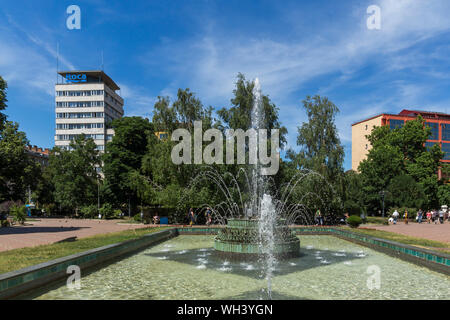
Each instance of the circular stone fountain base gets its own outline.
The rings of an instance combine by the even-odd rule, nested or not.
[[[216,254],[230,260],[251,260],[258,259],[263,254],[258,229],[258,220],[244,219],[229,219],[225,228],[221,229],[215,239],[214,246]],[[273,255],[279,259],[296,257],[300,255],[300,241],[296,235],[290,230],[283,219],[279,219],[275,227],[274,240]]]

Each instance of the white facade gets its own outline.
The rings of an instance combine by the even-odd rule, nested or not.
[[[67,83],[55,85],[55,111],[56,121],[55,146],[69,148],[70,143],[77,135],[84,134],[88,137],[92,137],[97,145],[97,149],[103,152],[105,148],[106,143],[111,140],[114,133],[113,129],[107,129],[108,123],[115,119],[122,117],[124,113],[123,108],[123,99],[114,91],[119,89],[117,85],[106,75],[101,71],[73,71],[69,72],[59,72],[63,77],[67,74],[87,74],[89,80],[84,83]]]

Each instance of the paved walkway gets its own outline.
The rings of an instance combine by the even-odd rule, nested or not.
[[[132,229],[149,227],[150,225],[116,224],[122,220],[94,220],[72,219],[42,219],[37,221],[27,222],[27,226],[16,226],[8,228],[0,228],[0,252],[18,248],[29,247],[57,242],[72,237],[83,238],[95,235]],[[450,222],[446,221],[444,224],[410,223],[406,226],[402,221],[395,225],[363,225],[366,227],[427,239],[450,243]],[[205,226],[193,226],[196,228]]]
[[[424,223],[420,224],[411,222],[406,225],[402,222],[399,222],[395,225],[392,224],[388,225],[363,225],[366,227],[386,231],[398,233],[404,235],[411,236],[419,238],[423,238],[437,241],[450,243],[450,222],[446,221],[445,220],[444,224]]]
[[[29,247],[57,242],[71,237],[84,238],[98,234],[102,234],[138,228],[149,227],[148,225],[116,224],[121,220],[99,220],[65,219],[39,219],[41,220],[26,222],[26,226],[15,226],[7,228],[0,228],[0,252],[18,248]]]

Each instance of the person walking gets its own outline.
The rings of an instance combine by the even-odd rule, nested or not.
[[[406,209],[404,215],[405,220],[405,224],[408,224],[408,213]]]
[[[431,212],[429,209],[426,214],[427,222],[429,225],[431,221]]]
[[[397,224],[397,222],[399,215],[398,211],[395,209],[394,213],[392,215],[393,220],[393,224]]]
[[[438,222],[438,212],[437,210],[433,210],[432,219],[432,220],[436,225]]]
[[[417,216],[418,218],[418,223],[420,224],[422,223],[423,213],[422,209],[419,209]]]
[[[190,209],[189,215],[190,221],[190,226],[193,226],[191,225],[195,224],[195,214],[193,209],[191,207]]]
[[[207,209],[205,213],[206,223],[207,227],[208,226],[211,224],[212,218],[212,213],[209,207],[207,207]]]
[[[444,222],[444,212],[441,208],[439,211],[439,221],[442,225]]]

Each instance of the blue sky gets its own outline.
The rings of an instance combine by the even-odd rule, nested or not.
[[[206,104],[219,108],[229,106],[236,75],[240,71],[250,79],[259,77],[262,89],[280,109],[280,120],[289,129],[288,144],[295,149],[297,128],[307,119],[300,102],[308,95],[325,95],[341,109],[336,122],[346,153],[344,168],[351,169],[351,123],[382,112],[397,113],[406,108],[449,112],[450,100],[450,0],[291,1],[243,0],[147,1],[54,1],[4,0],[0,9],[0,73],[8,82],[8,119],[19,122],[32,144],[44,147],[54,147],[54,86],[56,79],[56,45],[60,48],[60,69],[100,69],[102,50],[104,53],[104,69],[119,85],[125,101],[125,114],[151,117],[157,95],[174,97],[178,88],[190,88]],[[66,25],[66,7],[76,3],[81,9],[81,30],[67,30]],[[378,5],[381,9],[381,30],[367,30],[368,5]]]

